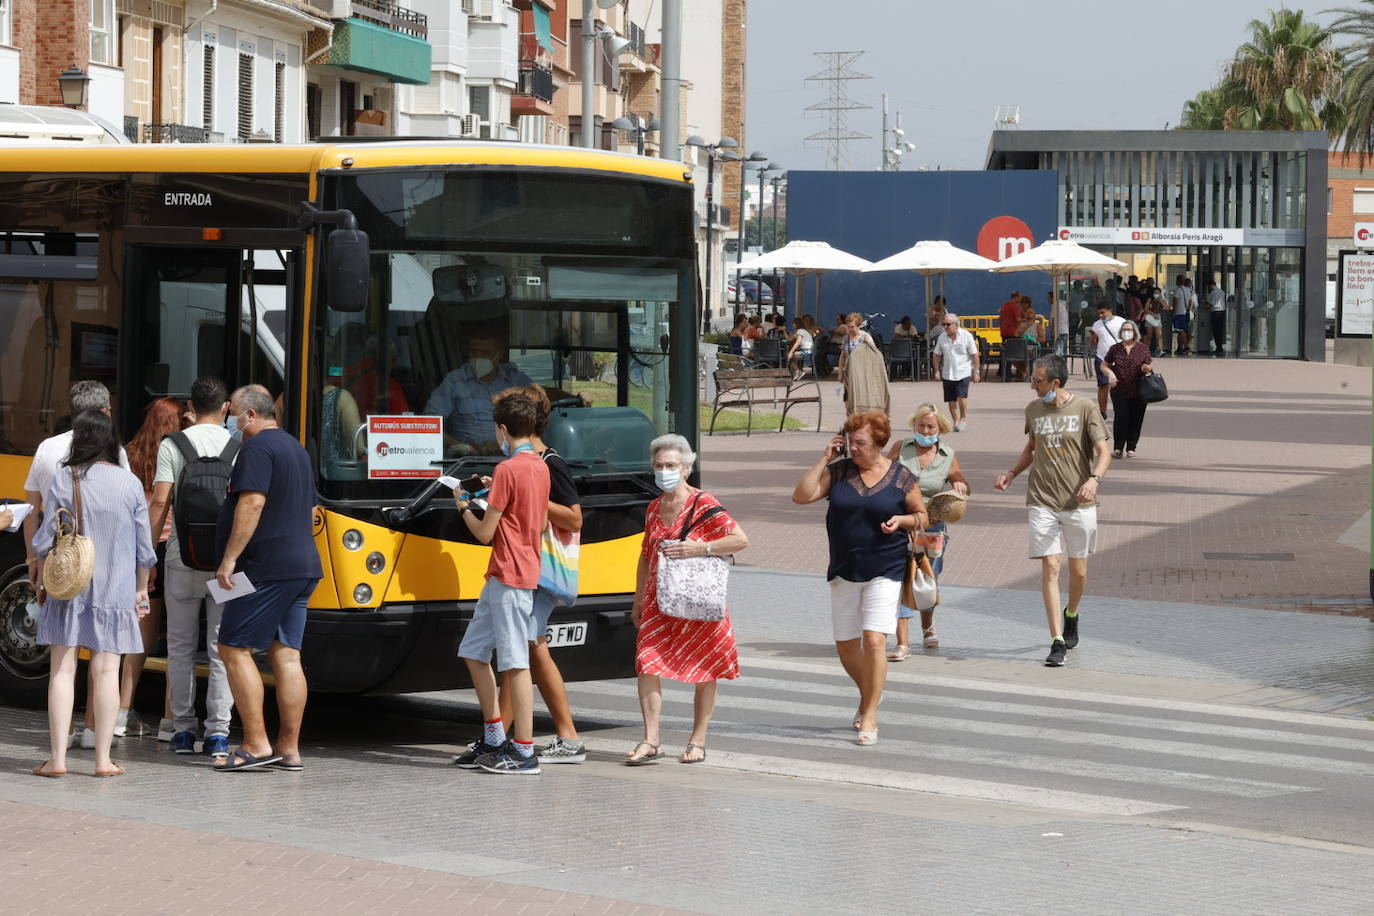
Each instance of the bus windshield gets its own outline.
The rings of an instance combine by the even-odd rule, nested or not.
[[[575,173],[500,173],[438,171],[359,174],[339,181],[337,201],[354,212],[371,241],[371,296],[364,312],[316,311],[312,431],[318,454],[321,493],[328,499],[405,500],[452,462],[462,458],[500,460],[490,399],[507,388],[539,383],[555,406],[546,438],[580,474],[647,473],[649,440],[670,429],[668,401],[672,317],[684,295],[692,296],[691,228],[662,217],[664,195],[690,193],[664,184],[615,182],[615,186]]]

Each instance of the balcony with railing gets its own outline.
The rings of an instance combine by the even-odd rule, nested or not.
[[[518,87],[511,100],[511,109],[513,115],[549,115],[553,113],[552,101],[556,90],[552,69],[531,60],[521,60],[520,65]]]
[[[188,125],[164,123],[142,123],[142,143],[223,143],[225,138],[222,133]]]
[[[398,83],[421,85],[429,83],[433,49],[428,41],[428,17],[424,14],[399,5],[391,0],[349,0],[346,7],[350,17],[344,19],[336,18],[332,45],[323,63],[343,68],[381,76]],[[335,14],[339,14],[340,4],[335,3]]]

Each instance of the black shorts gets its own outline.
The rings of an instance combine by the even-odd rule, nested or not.
[[[225,603],[219,633],[219,643],[233,647],[269,650],[275,641],[297,650],[301,648],[307,613],[307,602],[319,580],[311,578],[255,583],[256,591],[242,598],[232,599]]]
[[[944,396],[944,401],[948,403],[963,398],[967,398],[971,380],[971,376],[956,381],[942,380]]]

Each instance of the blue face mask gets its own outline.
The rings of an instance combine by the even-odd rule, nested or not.
[[[914,442],[918,445],[924,447],[929,447],[938,444],[939,440],[939,435],[928,436],[917,433],[912,436]]]
[[[1055,401],[1057,393],[1056,389],[1051,388],[1051,390],[1041,397],[1042,401],[1047,404],[1053,405]]]

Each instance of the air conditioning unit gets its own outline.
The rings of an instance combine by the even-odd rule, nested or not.
[[[481,128],[481,122],[479,116],[475,114],[466,114],[461,117],[460,128],[460,135],[463,137],[476,137],[480,136]]]
[[[477,21],[494,21],[493,0],[465,0],[463,5],[464,11],[468,13],[469,17]]]
[[[474,0],[461,0],[461,11],[465,14],[471,15],[474,10]]]

